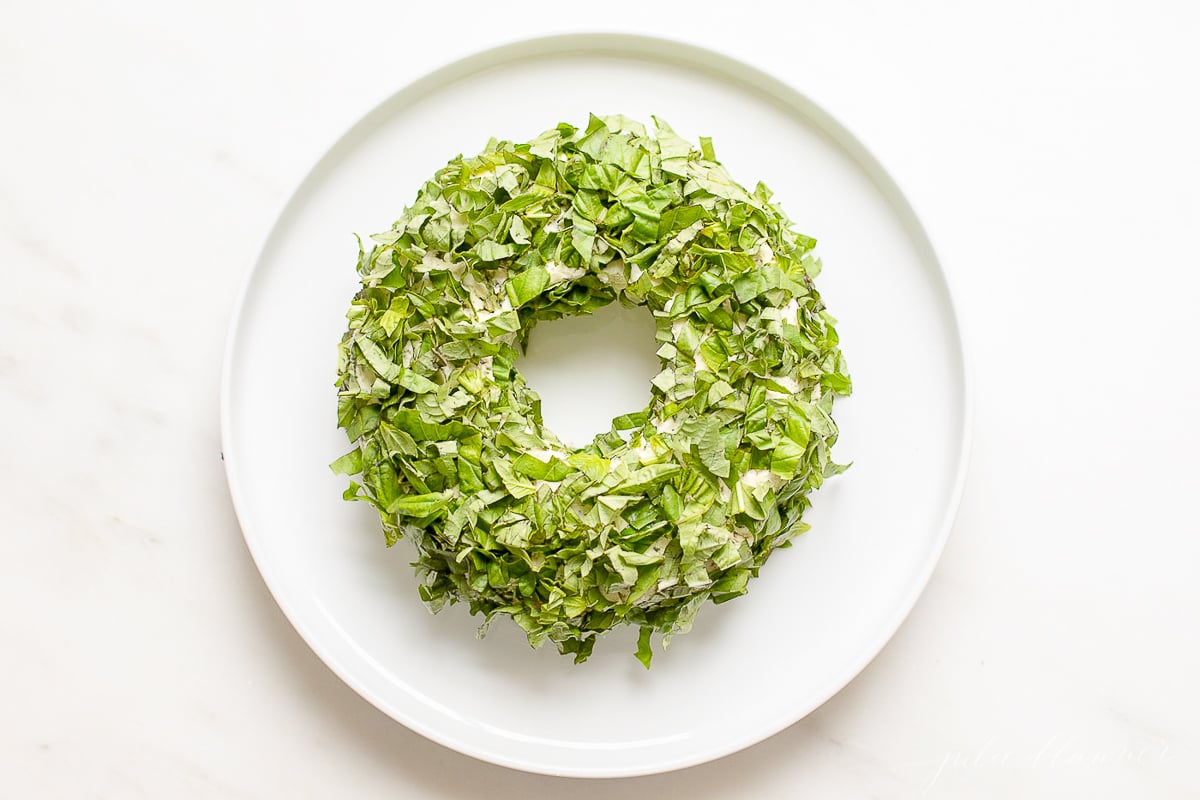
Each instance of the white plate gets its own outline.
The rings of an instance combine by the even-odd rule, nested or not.
[[[344,681],[394,719],[442,744],[479,758],[524,770],[572,776],[620,776],[659,772],[704,762],[758,742],[808,714],[850,681],[889,640],[927,582],[947,536],[963,477],[969,407],[959,331],[946,283],[931,245],[912,210],[877,161],[839,124],[793,89],[742,63],[681,43],[618,35],[578,35],[520,42],[472,56],[422,78],[379,105],[332,147],[294,193],[273,228],[244,290],[229,341],[222,396],[223,442],[228,481],[250,551],[281,608],[310,646]],[[385,231],[426,178],[454,154],[477,152],[491,135],[522,141],[561,120],[584,122],[589,112],[665,117],[686,138],[709,135],[732,174],[743,183],[765,180],[801,230],[816,237],[826,270],[817,282],[839,324],[856,391],[834,409],[843,434],[834,454],[855,466],[814,495],[810,532],[772,558],[745,598],[702,610],[692,633],[676,639],[648,673],[633,659],[634,632],[620,631],[599,642],[592,661],[577,667],[548,647],[533,652],[513,624],[500,619],[484,641],[474,637],[475,620],[460,606],[431,617],[417,598],[407,543],[386,551],[372,511],[339,499],[345,483],[325,466],[348,447],[335,422],[335,349],[356,284],[353,233]]]

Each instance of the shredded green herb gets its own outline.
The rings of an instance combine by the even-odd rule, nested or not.
[[[624,116],[592,117],[582,130],[564,122],[524,144],[492,140],[479,156],[454,158],[421,188],[414,204],[357,259],[362,286],[348,312],[349,326],[338,351],[338,421],[355,447],[331,467],[354,478],[344,496],[376,507],[388,546],[405,536],[415,545],[421,597],[433,611],[460,601],[484,617],[481,636],[495,616],[511,616],[535,647],[549,640],[578,663],[589,658],[598,635],[623,623],[641,627],[636,656],[649,667],[653,631],[669,637],[689,630],[701,605],[739,597],[770,555],[808,527],[802,520],[812,490],[844,468],[829,458],[838,430],[831,416],[833,396],[850,394],[851,386],[833,322],[813,285],[821,264],[811,253],[816,241],[797,232],[761,182],[750,192],[730,178],[705,137],[696,149],[657,117],[651,130]],[[584,448],[570,448],[543,424],[540,400],[514,366],[536,322],[590,312],[615,300],[646,308],[655,318],[661,370],[651,383],[647,407],[621,416]]]

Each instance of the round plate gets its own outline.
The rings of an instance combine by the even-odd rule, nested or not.
[[[626,776],[670,770],[717,758],[762,740],[808,714],[850,681],[889,640],[925,585],[945,542],[964,476],[969,406],[959,330],[947,285],[931,245],[912,210],[881,166],[842,126],[792,88],[744,64],[700,48],[657,39],[606,34],[551,37],[506,45],[449,65],[397,92],[350,129],[324,156],[291,197],[272,230],[244,290],[229,339],[221,401],[224,455],[229,485],[249,549],[280,607],[315,652],[349,685],[391,717],[437,742],[482,759],[529,771],[575,776]],[[843,433],[834,455],[855,465],[815,494],[809,532],[772,558],[745,598],[701,610],[692,633],[676,638],[648,672],[632,657],[636,631],[619,630],[598,643],[592,660],[578,667],[549,647],[533,651],[510,620],[498,620],[485,640],[475,639],[476,620],[460,605],[433,617],[418,600],[408,543],[385,550],[373,510],[340,499],[346,482],[326,466],[349,447],[336,423],[335,350],[357,282],[353,234],[386,230],[429,176],[455,154],[479,152],[490,136],[523,141],[562,120],[583,124],[590,113],[666,118],[683,137],[712,136],[718,156],[741,183],[767,182],[800,230],[815,237],[826,269],[817,282],[839,325],[856,391],[834,409]]]

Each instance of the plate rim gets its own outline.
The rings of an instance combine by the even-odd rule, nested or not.
[[[219,391],[220,437],[221,455],[230,499],[249,554],[277,606],[311,651],[346,685],[384,714],[434,743],[479,760],[530,773],[579,778],[610,778],[643,776],[684,769],[731,755],[776,735],[815,711],[857,678],[895,636],[925,590],[945,548],[959,508],[968,472],[974,427],[974,381],[965,331],[952,276],[947,272],[929,231],[894,177],[857,135],[816,101],[767,69],[708,45],[680,38],[618,31],[588,31],[518,37],[445,60],[377,100],[338,133],[287,192],[240,283],[226,333]],[[783,720],[714,747],[636,767],[565,767],[512,757],[444,734],[408,714],[378,694],[348,670],[294,610],[256,544],[258,537],[244,519],[236,445],[232,432],[234,368],[248,300],[264,258],[299,197],[343,144],[398,101],[418,99],[440,86],[490,68],[525,59],[571,54],[614,55],[680,66],[740,84],[767,95],[796,111],[844,150],[881,192],[938,278],[954,336],[962,402],[954,478],[929,555],[913,579],[908,593],[873,637],[869,637],[844,678],[816,694],[823,698],[809,707],[796,708]]]

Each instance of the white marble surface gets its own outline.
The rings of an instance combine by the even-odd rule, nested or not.
[[[1196,305],[1200,296],[1200,114],[1195,94],[1200,12],[1190,3],[799,4],[784,13],[764,3],[461,4],[346,3],[318,13],[278,2],[92,3],[55,1],[8,6],[0,37],[0,643],[0,797],[612,797],[1198,797],[1200,749],[1200,527],[1194,505],[1200,440]],[[521,35],[599,28],[674,35],[745,57],[795,83],[855,130],[904,184],[940,246],[968,324],[978,398],[975,454],[957,527],[929,589],[895,639],[855,682],[807,719],[760,745],[715,763],[660,777],[589,783],[520,774],[454,754],[393,723],[340,683],[308,650],[278,611],[249,560],[230,506],[219,456],[216,395],[224,334],[237,288],[285,194],[333,137],[376,101],[437,63]]]

